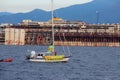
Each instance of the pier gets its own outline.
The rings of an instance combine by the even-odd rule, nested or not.
[[[66,24],[68,25],[54,25],[55,33],[55,45],[62,46],[60,45],[69,46],[113,46],[117,47],[120,46],[120,25],[118,24],[84,24],[70,25]],[[28,26],[22,25],[18,25],[20,26],[14,26],[6,27],[5,30],[5,44],[8,45],[50,45],[52,40],[51,29],[51,25],[41,25],[43,26],[37,25]]]

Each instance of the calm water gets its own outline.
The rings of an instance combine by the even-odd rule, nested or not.
[[[47,46],[8,46],[0,45],[0,59],[5,58],[11,57],[14,58],[14,61],[10,63],[0,63],[0,80],[120,80],[120,47],[70,47],[71,53],[72,51],[72,56],[68,63],[37,63],[27,62],[25,59],[25,55],[26,55],[28,50],[34,50],[38,51],[43,50],[44,52],[47,48]],[[56,50],[61,52],[60,47],[56,47]]]

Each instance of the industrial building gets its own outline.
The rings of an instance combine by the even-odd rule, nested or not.
[[[70,23],[60,22],[62,23],[57,24],[59,23],[54,24],[55,40],[55,45],[59,45],[80,46],[120,46],[120,25],[118,24],[86,24],[83,22],[68,22]],[[5,44],[8,45],[47,45],[51,44],[52,39],[51,36],[51,26],[50,22],[46,22],[38,25],[31,25],[31,23],[28,25],[23,25],[6,27],[5,30]]]
[[[78,21],[70,21],[64,20],[61,18],[53,18],[54,22],[54,27],[55,45],[76,46],[120,46],[120,24],[88,24],[84,22]],[[0,27],[0,44],[11,45],[50,45],[52,42],[52,35],[51,20],[50,20],[47,22],[41,22],[29,20],[23,20],[19,25],[7,24],[1,24]]]

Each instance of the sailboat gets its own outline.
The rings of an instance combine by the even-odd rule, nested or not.
[[[54,26],[53,13],[53,0],[51,0],[51,4],[52,6],[51,7],[52,11],[51,9],[52,20],[51,25],[52,23],[52,44],[48,47],[48,51],[46,52],[40,52],[40,54],[37,54],[37,57],[35,51],[33,51],[32,50],[31,55],[27,56],[26,57],[27,60],[31,62],[42,62],[40,63],[45,62],[66,62],[70,59],[71,55],[67,56],[63,55],[64,54],[60,55],[58,53],[56,54],[55,50],[54,37]],[[32,56],[32,57],[31,58],[31,56]]]

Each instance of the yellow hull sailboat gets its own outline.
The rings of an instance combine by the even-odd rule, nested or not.
[[[57,55],[54,49],[54,22],[53,18],[54,20],[53,15],[53,0],[51,0],[51,6],[52,4],[51,9],[52,9],[51,12],[52,18],[51,23],[52,21],[51,25],[52,23],[52,45],[50,45],[47,52],[43,52],[42,54],[39,54],[39,56],[34,56],[36,55],[34,50],[32,53],[32,54],[26,57],[28,61],[33,62],[42,62],[40,63],[47,62],[67,62],[69,60],[70,56],[71,55],[67,56],[63,55],[58,55],[58,52]],[[40,53],[41,53],[41,52],[40,51]],[[38,54],[37,53],[37,55],[38,55]],[[31,58],[31,56],[32,56],[32,57]]]

